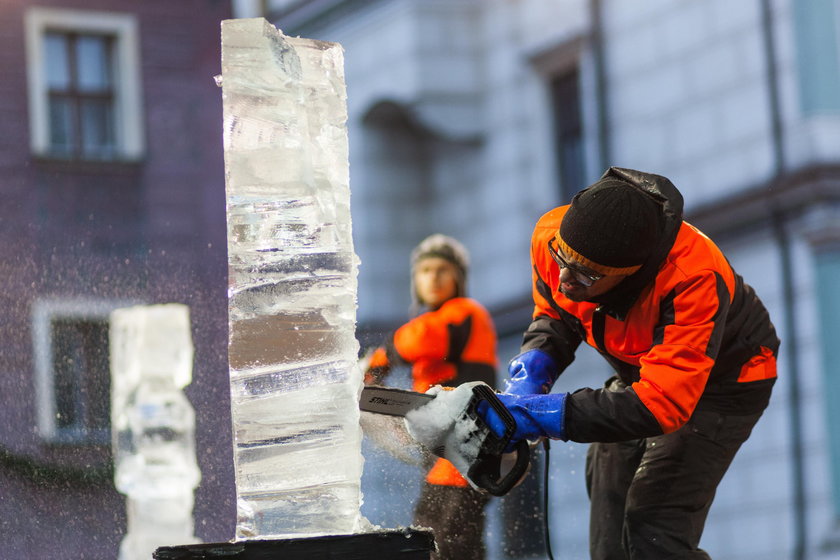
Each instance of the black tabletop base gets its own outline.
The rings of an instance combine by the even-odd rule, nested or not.
[[[154,560],[342,560],[429,560],[435,545],[432,532],[407,528],[398,530],[387,530],[349,535],[326,536],[295,539],[255,540],[221,543],[210,543],[160,547],[153,554]]]

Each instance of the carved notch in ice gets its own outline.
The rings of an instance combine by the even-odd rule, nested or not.
[[[222,28],[222,74],[229,266],[229,357],[237,500],[236,539],[357,533],[362,523],[360,485],[362,464],[358,401],[362,377],[355,365],[358,350],[355,332],[358,259],[352,245],[343,53],[339,44],[287,37],[262,18],[223,21]]]

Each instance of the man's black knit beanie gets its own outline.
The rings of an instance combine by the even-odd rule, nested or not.
[[[651,254],[661,233],[661,207],[652,197],[623,180],[609,177],[600,180],[576,195],[563,219],[557,236],[559,245],[571,258],[601,274],[631,274],[639,269]]]

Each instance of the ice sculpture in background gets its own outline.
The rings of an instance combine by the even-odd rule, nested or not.
[[[199,542],[193,534],[194,491],[201,479],[195,452],[195,413],[182,390],[192,379],[193,350],[188,307],[179,303],[116,309],[110,315],[110,338],[112,426],[116,489],[127,496],[127,533],[120,546],[119,560],[148,560],[158,546]]]
[[[359,532],[365,522],[360,512],[362,460],[358,402],[362,376],[355,365],[359,348],[355,333],[358,260],[352,246],[343,52],[339,44],[287,37],[262,18],[227,20],[222,25],[222,74],[229,266],[229,362],[237,501],[236,540],[347,534]]]

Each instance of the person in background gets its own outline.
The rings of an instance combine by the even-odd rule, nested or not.
[[[507,389],[499,396],[518,422],[513,441],[546,437],[591,444],[586,459],[586,485],[590,498],[590,555],[594,559],[710,558],[698,545],[719,482],[768,404],[776,376],[776,358],[780,343],[765,307],[751,287],[738,275],[713,241],[682,219],[683,197],[667,177],[613,166],[595,183],[577,194],[569,204],[550,211],[537,222],[531,242],[534,311],[532,322],[524,335],[520,354],[510,362]],[[615,371],[601,389],[584,388],[571,393],[548,393],[563,370],[572,362],[577,347],[584,341],[596,349]],[[499,417],[484,406],[478,412],[500,433]]]
[[[482,381],[494,387],[497,363],[495,327],[487,310],[475,300],[465,297],[469,260],[467,251],[456,239],[435,233],[423,240],[411,253],[411,291],[414,310],[426,309],[390,334],[384,344],[373,352],[365,373],[365,384],[381,384],[394,365],[410,365],[413,390],[425,393],[432,385],[455,386],[465,382]],[[487,495],[472,488],[449,461],[438,458],[426,475],[414,514],[414,524],[433,529],[438,551],[434,558],[441,560],[482,560],[485,554],[483,539]]]

